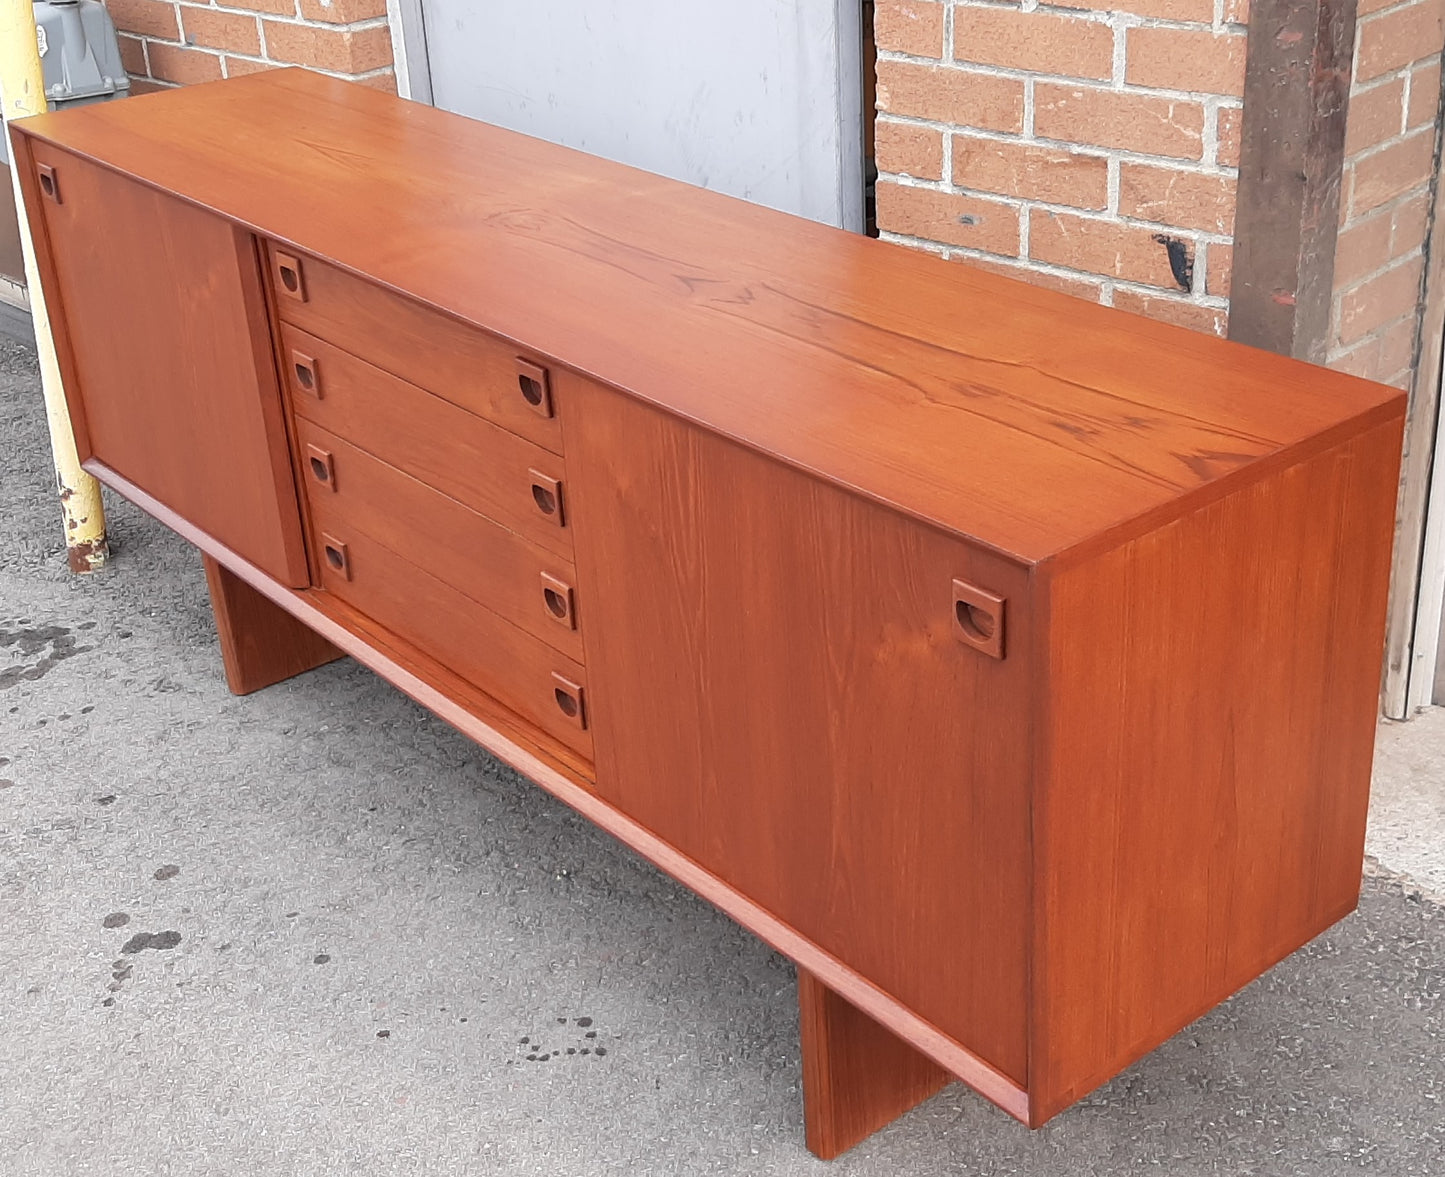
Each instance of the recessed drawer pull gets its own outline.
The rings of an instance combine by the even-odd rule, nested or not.
[[[40,188],[44,197],[57,204],[62,203],[58,177],[53,166],[49,164],[39,163],[36,168]]]
[[[548,418],[553,417],[553,410],[548,372],[546,368],[519,357],[516,360],[517,380],[522,397],[529,406],[541,416]]]
[[[307,444],[307,461],[309,473],[314,481],[334,492],[336,488],[334,456],[331,452],[313,444]]]
[[[351,572],[347,545],[343,542],[328,534],[322,534],[323,556],[329,568],[347,580],[351,580]]]
[[[952,581],[953,595],[953,629],[956,637],[964,643],[993,658],[1002,659],[1004,655],[1005,599],[995,594],[959,579]]]
[[[322,391],[318,363],[314,358],[296,349],[292,349],[290,353],[294,383],[300,390],[321,399]]]
[[[568,629],[576,629],[574,595],[572,587],[561,579],[544,572],[541,576],[543,600],[547,616]]]
[[[561,482],[535,469],[528,469],[531,480],[531,493],[535,506],[541,514],[560,526],[565,524]]]
[[[551,676],[554,689],[554,700],[559,712],[579,729],[586,730],[588,725],[585,707],[584,688],[559,673],[553,672]]]
[[[277,251],[273,253],[273,270],[277,294],[305,303],[307,299],[304,277],[301,262],[293,255]]]

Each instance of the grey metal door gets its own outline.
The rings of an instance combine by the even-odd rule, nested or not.
[[[863,217],[860,0],[547,0],[393,0],[394,24],[399,13],[412,96],[453,111],[827,223],[861,230]]]

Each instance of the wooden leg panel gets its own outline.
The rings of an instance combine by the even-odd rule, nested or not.
[[[227,682],[232,693],[239,695],[248,694],[342,657],[344,653],[207,556],[203,555],[204,567],[217,626]]]
[[[824,1160],[833,1159],[943,1088],[952,1078],[943,1069],[844,1000],[803,969],[798,968],[798,983],[806,1140],[809,1150]]]

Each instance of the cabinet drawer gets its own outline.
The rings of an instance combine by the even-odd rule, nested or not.
[[[299,454],[314,533],[359,530],[423,570],[573,658],[582,659],[572,563],[532,545],[505,528],[309,422],[298,419]]]
[[[558,555],[571,559],[572,543],[567,524],[562,459],[539,446],[295,328],[283,325],[281,355],[295,415],[317,424]],[[539,495],[538,480],[546,493]]]
[[[551,377],[542,359],[523,354],[506,342],[311,257],[267,243],[268,270],[279,319],[339,346],[371,363],[557,453],[562,453],[562,435],[552,399]]]
[[[333,530],[317,533],[322,587],[436,660],[591,762],[593,757],[590,706],[581,665],[406,560],[367,535],[337,522]]]

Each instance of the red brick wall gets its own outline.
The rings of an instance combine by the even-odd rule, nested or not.
[[[878,47],[878,223],[882,236],[1098,301],[1219,334],[1226,329],[1248,0],[1122,0],[1107,12],[1074,0],[1043,7],[1032,0],[998,3],[979,0],[877,0],[875,24]]]
[[[395,92],[391,38],[386,19],[386,0],[227,0],[222,4],[187,3],[174,0],[104,0],[119,32],[123,60],[138,90],[233,77],[282,64],[298,64]]]
[[[1330,365],[1401,387],[1408,387],[1414,365],[1425,259],[1424,254],[1435,170],[1436,128],[1441,96],[1441,51],[1445,41],[1445,4],[1440,0],[1360,0],[1341,192],[1341,228],[1337,243]]]
[[[1077,0],[876,0],[878,223],[883,237],[1112,305],[1220,334],[1226,329],[1249,0],[1120,0],[1108,10]],[[1404,387],[1415,362],[1428,213],[1433,190],[1445,0],[1360,0],[1342,190],[1329,363]],[[107,0],[136,88],[198,82],[293,63],[395,90],[385,0],[227,0],[223,5],[161,0]]]

